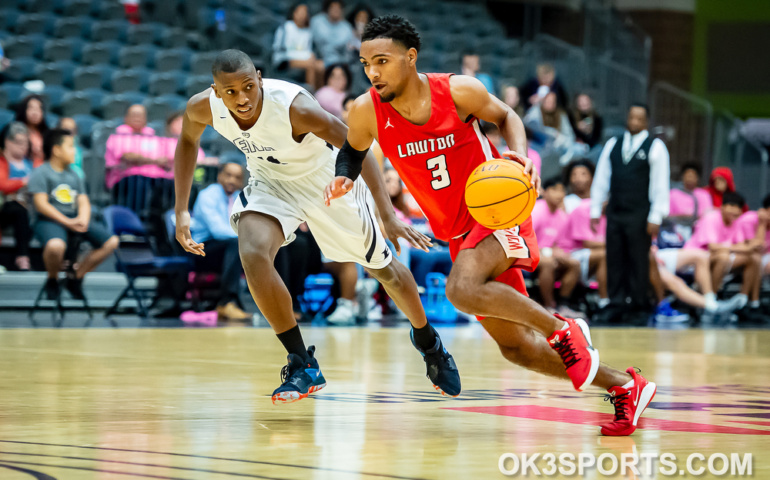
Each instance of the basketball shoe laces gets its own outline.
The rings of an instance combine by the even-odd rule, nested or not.
[[[567,369],[571,367],[578,362],[578,355],[572,343],[572,339],[568,335],[568,337],[559,342],[554,345],[556,349]]]
[[[626,407],[630,399],[630,389],[628,392],[620,396],[608,395],[605,396],[604,400],[607,401],[609,400],[612,405],[613,403],[615,410],[615,422],[625,421],[628,420]]]
[[[300,369],[291,370],[292,363],[291,365],[291,362],[282,367],[281,372],[281,384],[285,384],[294,373]],[[310,367],[309,363],[307,366]]]

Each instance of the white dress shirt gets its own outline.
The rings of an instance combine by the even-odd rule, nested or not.
[[[659,139],[654,139],[651,145],[648,158],[650,167],[649,200],[651,204],[647,222],[660,225],[669,212],[670,168],[670,160],[668,151],[664,143]],[[599,158],[591,189],[591,218],[600,218],[604,202],[608,199],[612,170],[610,155],[616,144],[616,138],[612,137],[605,145]],[[623,159],[626,164],[633,159],[635,154],[649,135],[648,130],[644,130],[635,135],[631,135],[629,131],[625,132],[623,138],[622,153]]]

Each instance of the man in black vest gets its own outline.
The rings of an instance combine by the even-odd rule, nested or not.
[[[627,130],[623,135],[610,139],[606,144],[599,159],[591,191],[591,226],[596,229],[606,200],[607,229],[606,236],[606,254],[608,269],[608,291],[611,303],[602,319],[607,321],[620,320],[627,324],[646,324],[649,316],[650,254],[651,239],[657,237],[662,220],[669,214],[670,171],[669,154],[665,145],[660,139],[653,139],[647,130],[649,115],[647,105],[633,104],[629,109],[627,120]]]

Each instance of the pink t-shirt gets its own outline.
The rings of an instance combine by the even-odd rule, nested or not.
[[[109,190],[123,178],[134,175],[139,175],[152,178],[161,178],[174,179],[173,162],[165,169],[159,165],[148,164],[128,167],[120,160],[125,153],[136,153],[148,158],[168,158],[173,160],[178,139],[171,137],[160,137],[154,135],[154,130],[148,127],[143,128],[141,135],[133,134],[133,130],[125,125],[121,125],[108,139],[106,144],[105,159],[106,172],[105,177],[106,185]],[[205,156],[203,151],[199,148],[197,160],[202,160]]]
[[[567,214],[563,209],[559,208],[552,213],[545,199],[539,199],[536,202],[531,215],[533,226],[539,247],[548,247],[553,248],[556,244],[557,240],[566,226],[569,218]]]
[[[694,203],[693,196],[697,199],[698,205],[698,218],[702,217],[705,213],[713,208],[712,200],[708,191],[702,188],[696,188],[691,195],[679,189],[671,189],[670,194],[670,209],[669,216],[691,216],[694,211]]]
[[[734,232],[732,240],[733,243],[737,244],[753,240],[755,237],[759,221],[757,211],[748,211],[736,220],[734,227]],[[765,252],[770,252],[770,235],[765,235]]]
[[[328,86],[325,86],[316,91],[315,96],[319,104],[327,111],[340,118],[343,110],[343,102],[348,92],[340,92]]]
[[[584,248],[583,242],[588,241],[601,242],[605,242],[606,226],[606,217],[602,216],[596,232],[591,231],[591,224],[590,207],[591,203],[590,198],[582,200],[579,206],[569,214],[569,218],[566,226],[563,232],[559,237],[556,244],[566,252],[577,250]]]
[[[691,248],[708,250],[708,244],[721,244],[725,246],[729,246],[733,244],[733,238],[737,221],[728,227],[723,221],[721,209],[716,209],[707,213],[695,223],[694,230],[692,237],[685,243],[684,248]]]

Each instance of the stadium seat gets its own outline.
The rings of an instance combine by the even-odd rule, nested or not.
[[[128,30],[128,23],[124,20],[108,20],[106,21],[97,21],[93,23],[90,37],[93,42],[115,41],[124,41]]]
[[[92,8],[92,4],[91,0],[64,0],[63,14],[68,17],[81,17],[90,16]]]
[[[75,63],[65,60],[44,64],[39,64],[36,68],[36,77],[41,80],[47,85],[52,84],[63,85],[69,88],[73,87],[74,70],[79,67]]]
[[[24,88],[22,84],[13,82],[0,83],[0,108],[13,109],[19,101],[31,93]]]
[[[6,81],[17,82],[22,82],[36,78],[35,77],[35,70],[38,62],[36,59],[29,57],[14,57],[10,65],[2,72]]]
[[[57,19],[54,25],[54,36],[58,38],[78,37],[79,38],[90,31],[92,23],[92,21],[86,17],[78,17],[74,18],[70,17],[65,17]]]
[[[118,71],[114,73],[111,82],[111,90],[115,93],[119,93],[131,91],[141,91],[146,92],[148,88],[150,72],[145,69],[133,69],[128,71]]]
[[[191,97],[209,88],[212,82],[212,78],[210,74],[206,75],[188,76],[185,82],[184,88],[184,92],[187,97]]]
[[[62,85],[47,84],[41,95],[43,96],[47,108],[52,112],[61,113],[61,108],[66,94],[70,92],[70,90]]]
[[[97,2],[95,10],[91,10],[93,15],[102,20],[121,20],[125,21],[126,14],[123,5],[119,2],[110,2],[100,1],[102,2]]]
[[[119,53],[123,45],[120,43],[113,41],[103,41],[103,42],[87,44],[83,49],[82,54],[82,63],[85,65],[110,64],[117,65],[119,58]]]
[[[134,45],[146,44],[160,42],[163,30],[167,27],[160,23],[143,23],[141,24],[129,26],[126,38],[127,38],[127,43]]]
[[[46,34],[52,31],[52,29],[57,17],[51,14],[34,13],[19,15],[14,26],[14,32],[20,35],[39,34]]]
[[[180,90],[184,90],[185,73],[180,71],[156,73],[151,75],[149,80],[148,91],[151,95],[178,94]]]
[[[75,115],[90,115],[92,110],[91,101],[88,95],[90,95],[84,91],[75,91],[66,93],[62,101],[60,109],[61,114],[65,116],[72,117]]]
[[[126,111],[130,105],[141,104],[145,101],[146,97],[145,95],[139,92],[125,92],[125,93],[106,95],[102,98],[102,102],[100,108],[100,116],[106,120],[121,119],[125,116]]]
[[[47,62],[66,61],[80,61],[83,47],[83,43],[79,38],[74,38],[56,39],[50,39],[45,42],[43,52],[43,60]]]
[[[101,119],[88,114],[80,114],[73,116],[73,118],[78,126],[78,133],[80,138],[81,144],[87,148],[91,148],[91,133],[94,127]]]
[[[143,103],[147,110],[147,117],[149,121],[161,120],[165,121],[166,119],[171,113],[184,109],[186,102],[186,98],[176,95],[162,95],[155,98],[149,98]]]
[[[0,131],[9,123],[15,118],[15,112],[0,107]]]
[[[4,6],[0,11],[0,30],[12,30],[22,12],[19,10],[10,6]]]
[[[73,90],[82,90],[86,88],[106,88],[110,83],[109,81],[114,71],[114,68],[103,64],[99,65],[87,66],[77,68],[74,72],[73,81]]]
[[[160,45],[166,48],[182,48],[187,47],[188,43],[187,39],[188,33],[184,30],[180,28],[167,28],[161,33]]]
[[[184,48],[175,48],[177,49],[161,50],[156,53],[154,60],[155,70],[161,72],[166,72],[178,70],[189,70],[190,59],[193,53],[190,49]]]
[[[157,48],[151,45],[137,45],[123,48],[119,53],[119,59],[118,63],[121,68],[141,68],[152,67],[152,62]]]
[[[45,41],[45,37],[39,34],[31,34],[33,35],[28,35],[12,37],[4,46],[5,56],[12,59],[22,57],[34,57],[41,58]]]
[[[190,65],[190,70],[191,74],[196,75],[210,74],[211,70],[211,66],[218,52],[200,52],[192,55]]]

